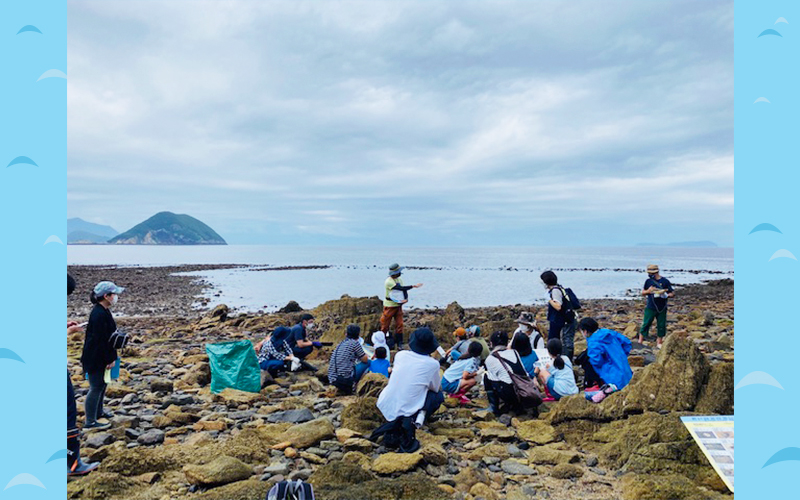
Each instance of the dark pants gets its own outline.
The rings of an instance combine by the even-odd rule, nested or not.
[[[107,385],[104,380],[104,376],[105,368],[95,372],[88,372],[88,376],[90,387],[85,403],[85,407],[86,425],[95,423],[98,418],[100,418],[103,412],[103,401]]]
[[[309,355],[313,350],[313,346],[308,346],[306,347],[296,347],[292,348],[293,355],[298,358],[303,359]]]
[[[484,376],[484,385],[491,410],[497,415],[507,412],[509,409],[520,410],[520,405],[512,384],[505,383],[500,381],[491,381],[488,376]]]
[[[436,392],[430,391],[426,394],[426,398],[422,408],[426,415],[425,420],[429,420],[431,416],[436,412],[444,401],[445,398],[442,390]]]
[[[548,340],[555,338],[561,340],[563,349],[562,353],[572,361],[574,356],[574,337],[577,326],[577,322],[573,315],[571,321],[568,321],[564,318],[557,317],[559,318],[549,322]]]
[[[600,376],[599,376],[589,360],[587,351],[584,351],[577,356],[575,361],[584,369],[584,388],[596,386],[600,387],[605,383]]]
[[[345,394],[350,394],[354,391],[355,386],[363,375],[369,368],[369,363],[361,362],[356,364],[354,370],[354,377],[340,378],[330,384],[334,385],[340,391]]]
[[[381,330],[387,335],[387,343],[389,347],[400,346],[403,340],[403,332],[404,328],[403,317],[403,310],[402,305],[395,307],[384,307],[382,315],[380,319]],[[389,336],[390,325],[393,317],[395,321],[395,333],[393,338]]]
[[[68,372],[67,405],[67,451],[68,449],[67,461],[68,467],[71,467],[80,455],[79,432],[77,428],[77,408],[75,399],[74,389]]]
[[[286,371],[286,362],[281,360],[275,360],[269,359],[263,361],[259,363],[260,368],[269,372],[269,373],[273,378],[278,376],[279,373]]]

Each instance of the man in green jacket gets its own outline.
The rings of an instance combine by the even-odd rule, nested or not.
[[[409,289],[422,287],[421,283],[410,286],[404,286],[401,275],[404,268],[395,263],[389,267],[389,275],[385,282],[384,304],[383,313],[380,320],[381,329],[387,337],[388,343],[390,348],[394,348],[401,349],[403,338],[403,316],[402,305],[408,302],[407,293]],[[394,317],[395,323],[395,333],[393,337],[389,336],[390,323]]]

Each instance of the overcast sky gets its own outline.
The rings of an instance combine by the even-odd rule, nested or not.
[[[637,243],[712,240],[723,246],[733,245],[733,2],[627,2],[371,1],[367,2],[69,1],[68,68],[68,216],[111,225],[121,232],[163,209],[191,215],[209,224],[230,243],[413,245],[632,245]]]

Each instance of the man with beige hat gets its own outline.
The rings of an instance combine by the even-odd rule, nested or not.
[[[668,298],[674,297],[674,290],[670,281],[659,274],[659,266],[651,263],[647,268],[648,278],[645,282],[641,294],[647,298],[647,301],[644,313],[644,319],[639,334],[639,344],[647,337],[654,318],[657,323],[657,348],[660,349],[666,333],[667,305]]]

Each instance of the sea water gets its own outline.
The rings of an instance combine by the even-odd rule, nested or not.
[[[389,265],[396,262],[408,268],[402,276],[406,284],[423,283],[423,287],[409,292],[409,308],[445,307],[455,300],[465,307],[544,303],[546,293],[539,276],[543,270],[552,269],[558,274],[560,283],[573,289],[580,298],[624,298],[634,296],[647,277],[645,269],[649,263],[658,263],[664,276],[676,284],[699,283],[710,279],[733,278],[733,248],[628,247],[554,248],[512,247],[440,248],[308,247],[241,245],[219,246],[179,246],[69,245],[68,250],[68,265],[164,266],[203,264],[221,264],[242,265],[247,267],[189,272],[213,285],[206,293],[212,306],[221,303],[243,310],[274,311],[293,299],[306,309],[342,296],[381,296]],[[288,267],[296,269],[274,270]]]

